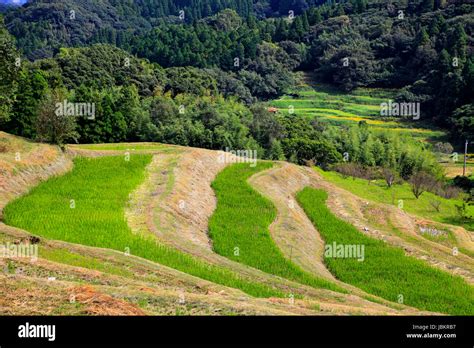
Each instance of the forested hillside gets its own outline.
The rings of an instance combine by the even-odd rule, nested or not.
[[[469,116],[473,110],[474,66],[472,55],[473,16],[472,5],[467,1],[438,1],[429,0],[381,2],[354,0],[320,5],[324,1],[259,1],[254,4],[250,1],[104,1],[83,1],[31,1],[24,6],[7,12],[5,18],[7,28],[16,39],[17,45],[30,59],[51,57],[58,54],[61,47],[87,45],[100,42],[115,45],[164,67],[185,66],[222,69],[230,73],[217,76],[221,84],[234,89],[230,92],[248,103],[250,94],[258,98],[269,99],[281,94],[291,81],[285,72],[295,70],[316,71],[320,78],[348,91],[360,86],[374,86],[402,88],[397,100],[421,103],[423,119],[431,119],[439,126],[450,129],[455,135],[465,137],[473,132]]]
[[[349,92],[360,87],[390,88],[394,102],[419,103],[423,127],[437,126],[450,131],[450,140],[458,150],[474,134],[473,109],[474,84],[473,35],[474,17],[471,4],[466,1],[436,1],[430,0],[385,2],[357,0],[335,2],[281,1],[107,1],[31,1],[23,6],[9,9],[0,23],[2,107],[0,113],[3,130],[42,141],[91,143],[130,141],[153,141],[215,149],[253,148],[264,158],[285,159],[299,163],[314,162],[324,166],[341,162],[345,152],[351,152],[353,160],[363,165],[395,168],[405,179],[420,169],[438,173],[431,154],[432,144],[381,134],[361,125],[346,130],[354,137],[351,145],[340,138],[336,127],[324,121],[298,117],[289,112],[272,113],[265,102],[286,93],[302,82],[302,73],[342,91]],[[49,110],[63,100],[75,103],[87,102],[95,106],[94,119],[83,117],[48,121]],[[54,121],[60,123],[63,135],[57,135],[44,125]],[[396,121],[409,123],[410,119],[401,117]],[[381,147],[389,155],[380,157]]]

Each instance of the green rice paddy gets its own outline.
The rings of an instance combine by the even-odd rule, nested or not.
[[[306,188],[298,193],[297,199],[300,204],[321,235],[327,246],[342,245],[364,246],[364,256],[362,261],[348,254],[340,254],[344,257],[325,257],[325,261],[330,271],[340,280],[358,287],[367,292],[394,302],[403,303],[420,309],[457,315],[474,315],[474,288],[468,284],[460,277],[452,275],[429,266],[422,261],[404,255],[403,250],[390,246],[379,240],[367,236],[348,223],[335,217],[326,206],[327,192],[310,188]]]
[[[474,221],[462,221],[457,214],[456,205],[462,205],[462,199],[446,199],[425,191],[417,200],[412,192],[409,184],[405,183],[388,188],[384,180],[375,180],[370,183],[366,180],[357,178],[345,178],[337,172],[325,171],[319,168],[315,168],[323,177],[326,180],[334,184],[351,192],[360,197],[380,203],[389,204],[398,206],[400,201],[403,203],[402,207],[406,212],[438,222],[459,225],[469,230],[474,231]],[[439,213],[430,203],[434,201],[440,202]],[[474,214],[474,205],[467,208],[473,216]]]
[[[251,295],[261,297],[277,296],[284,297],[282,292],[262,284],[249,281],[229,270],[203,262],[191,256],[161,244],[154,237],[133,234],[128,226],[124,216],[124,211],[129,195],[145,178],[145,167],[150,163],[151,155],[132,155],[127,162],[123,156],[102,157],[93,159],[79,157],[74,160],[74,167],[72,171],[62,176],[54,177],[32,189],[30,193],[8,204],[4,211],[4,220],[7,224],[24,229],[38,236],[96,247],[109,248],[150,260],[216,283],[240,289]]]
[[[273,240],[269,232],[269,227],[276,217],[276,209],[271,202],[253,189],[247,182],[248,177],[272,166],[271,162],[260,162],[255,167],[242,163],[229,166],[219,173],[212,185],[217,197],[217,207],[209,222],[209,234],[213,241],[213,247],[216,252],[231,259],[272,274],[318,288],[325,288],[342,291],[339,287],[325,280],[317,278],[304,271],[284,256]]]
[[[338,125],[353,124],[364,121],[375,131],[381,131],[388,130],[400,133],[407,133],[413,136],[423,139],[436,139],[444,136],[444,132],[430,129],[422,127],[422,123],[408,120],[403,121],[397,117],[384,117],[380,116],[381,103],[387,103],[395,97],[397,91],[384,89],[357,89],[350,93],[345,93],[336,90],[323,84],[319,84],[313,87],[306,85],[302,86],[279,99],[271,101],[271,106],[278,108],[281,113],[287,113],[299,117],[317,118],[333,125]]]

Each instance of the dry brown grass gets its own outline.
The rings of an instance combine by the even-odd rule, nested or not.
[[[448,164],[442,164],[446,176],[450,178],[453,178],[457,176],[462,176],[463,174],[463,167],[458,165]],[[466,175],[469,176],[474,174],[474,163],[470,162],[467,167],[466,170]]]
[[[427,224],[451,231],[455,235],[457,246],[472,250],[474,245],[471,234],[463,228],[439,223],[425,219],[421,219],[391,205],[370,202],[332,184],[325,181],[319,176],[315,187],[325,189],[328,193],[328,206],[335,215],[357,227],[361,232],[375,238],[383,240],[392,245],[404,249],[406,254],[425,261],[431,265],[453,274],[460,275],[470,283],[474,283],[474,260],[467,255],[460,253],[455,255],[452,248],[437,242],[426,239],[418,233],[419,226]]]
[[[224,165],[218,163],[216,151],[182,148],[172,153],[161,154],[157,151],[149,168],[148,180],[131,197],[127,218],[136,233],[155,233],[162,241],[210,262],[229,268],[246,277],[304,297],[291,303],[288,299],[260,299],[252,298],[238,290],[212,283],[146,260],[115,251],[41,239],[40,250],[63,252],[86,258],[86,262],[75,264],[69,259],[52,260],[47,252],[34,263],[21,259],[2,259],[1,269],[9,261],[19,273],[0,273],[0,310],[2,314],[23,314],[28,315],[49,314],[126,315],[157,314],[167,315],[184,314],[208,314],[212,315],[235,314],[247,315],[264,314],[276,315],[373,314],[426,314],[405,306],[385,302],[375,303],[353,294],[341,294],[326,290],[313,289],[279,278],[231,261],[213,253],[207,234],[207,222],[215,207],[215,198],[209,183]],[[12,160],[11,153],[2,153],[0,159],[9,164],[8,174],[1,177],[0,203],[4,204],[11,199],[26,192],[40,181],[71,169],[70,156],[76,155],[103,156],[123,153],[111,151],[72,151],[66,156],[54,147],[32,143],[0,133],[11,140],[15,151],[20,150],[24,155],[21,161]],[[27,232],[0,224],[0,243],[30,236]],[[179,201],[187,202],[183,211],[179,206]],[[17,184],[12,183],[12,176],[19,180]],[[48,281],[48,277],[54,277],[55,281]],[[185,301],[180,303],[183,296]]]
[[[62,153],[57,147],[44,144],[37,144],[19,137],[13,136],[0,131],[0,140],[6,147],[9,150],[0,154],[0,217],[2,210],[6,203],[16,197],[25,193],[33,186],[53,175],[60,175],[72,168],[72,163],[69,158]]]
[[[368,313],[390,314],[400,313],[388,302],[377,298],[381,305],[360,297],[368,296],[358,289],[346,285],[347,289],[358,295],[347,295],[325,290],[317,290],[264,273],[260,271],[232,261],[213,252],[207,233],[207,222],[215,207],[215,197],[210,185],[215,176],[225,166],[217,161],[217,152],[207,150],[186,148],[179,156],[156,155],[148,168],[148,179],[132,194],[130,204],[127,210],[127,218],[132,229],[137,233],[153,233],[164,243],[208,262],[228,268],[249,279],[274,286],[286,292],[303,295],[307,301],[316,301],[327,310],[334,304],[333,313]],[[301,186],[298,180],[293,180],[289,189],[278,180],[270,186],[282,186],[282,195],[286,196]],[[283,180],[302,170],[302,177],[313,172],[289,164]],[[301,232],[306,236],[319,238],[316,232],[313,236],[314,226],[302,223],[304,227],[311,230]],[[307,222],[306,216],[300,214],[296,216],[300,221]],[[397,305],[394,307],[407,311],[413,311],[406,307]],[[330,279],[334,279],[324,267],[323,271]],[[285,235],[287,225],[283,224],[282,239]],[[312,251],[304,250],[310,260]],[[185,202],[184,209],[180,207],[179,202]],[[340,306],[341,302],[347,304]],[[309,262],[315,262],[314,258]]]
[[[5,153],[9,151],[9,147],[8,144],[0,143],[0,153]]]
[[[216,206],[216,199],[210,184],[220,170],[224,168],[226,164],[218,162],[217,152],[197,149],[187,149],[176,161],[175,166],[169,166],[169,172],[164,173],[167,178],[163,190],[167,200],[157,201],[158,205],[154,207],[156,213],[153,219],[161,238],[174,245],[180,245],[189,248],[197,248],[212,251],[211,241],[208,236],[208,220]]]
[[[97,289],[90,285],[80,285],[72,288],[69,292],[69,298],[70,302],[76,302],[83,306],[86,315],[145,315],[145,312],[137,307],[137,306],[123,300],[113,298],[112,296],[99,292]]]

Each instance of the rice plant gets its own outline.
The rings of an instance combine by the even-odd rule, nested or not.
[[[129,195],[145,178],[145,168],[151,160],[151,155],[131,155],[128,161],[126,156],[114,156],[91,159],[79,157],[74,160],[74,167],[72,171],[62,176],[54,177],[32,189],[30,193],[10,203],[4,210],[4,219],[7,224],[24,229],[34,234],[51,239],[98,247],[113,249],[136,256],[142,257],[216,283],[240,289],[251,295],[261,297],[275,296],[284,297],[283,293],[268,286],[247,280],[228,269],[206,263],[186,254],[159,243],[156,238],[133,234],[125,220],[124,211]]]
[[[382,241],[367,236],[348,223],[334,216],[326,206],[327,192],[311,188],[306,188],[298,193],[297,200],[320,233],[326,244],[326,251],[330,251],[330,246],[339,245],[344,246],[349,245],[364,246],[364,257],[362,262],[357,258],[341,254],[341,256],[327,253],[325,259],[328,269],[341,281],[357,286],[367,292],[381,297],[391,301],[402,303],[425,310],[458,315],[474,315],[474,289],[461,278],[431,267],[422,261],[406,256],[402,249],[390,246]]]
[[[213,247],[216,252],[231,259],[272,274],[318,288],[326,288],[339,291],[344,291],[332,283],[314,276],[304,271],[284,256],[273,240],[269,232],[269,227],[276,217],[276,209],[271,202],[253,189],[246,180],[252,175],[273,166],[271,162],[260,162],[254,167],[244,163],[231,165],[219,173],[212,185],[217,197],[217,207],[209,222],[209,234],[213,241]]]
[[[381,104],[393,100],[396,94],[396,90],[376,89],[367,89],[360,88],[353,91],[350,94],[339,91],[330,86],[318,84],[317,87],[313,88],[306,86],[295,89],[290,95],[286,95],[269,103],[273,106],[279,108],[281,113],[285,114],[291,112],[294,117],[300,116],[320,119],[329,124],[338,126],[342,125],[358,123],[364,120],[373,130],[386,129],[396,132],[406,132],[422,139],[429,139],[444,135],[443,132],[430,130],[421,128],[419,123],[415,124],[407,122],[401,122],[399,118],[395,117],[390,119],[382,118],[380,114]]]

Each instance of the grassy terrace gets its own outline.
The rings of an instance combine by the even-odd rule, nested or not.
[[[285,113],[289,111],[291,106],[294,111],[294,115],[311,118],[319,118],[326,121],[331,124],[336,125],[352,124],[364,121],[371,126],[373,130],[380,131],[388,130],[403,133],[408,133],[416,137],[424,139],[439,138],[444,136],[444,132],[424,128],[417,122],[401,122],[397,117],[387,118],[381,118],[380,113],[380,104],[387,102],[395,97],[396,91],[381,89],[356,89],[350,94],[345,93],[336,90],[325,85],[318,85],[313,88],[307,85],[304,85],[289,95],[284,96],[279,99],[271,101],[271,105],[280,109],[280,112]]]
[[[36,187],[29,194],[10,203],[4,210],[4,219],[7,224],[24,229],[34,234],[51,239],[98,247],[109,248],[124,252],[129,250],[131,255],[142,257],[216,283],[240,289],[251,295],[261,297],[275,296],[284,297],[283,293],[261,284],[248,281],[229,270],[208,264],[186,254],[160,244],[156,238],[132,234],[124,218],[124,210],[129,194],[145,179],[145,167],[150,163],[151,155],[132,155],[129,161],[125,161],[123,156],[102,157],[93,159],[79,157],[74,160],[74,169],[66,175],[52,178]]]
[[[95,144],[91,144],[69,145],[73,148],[81,149],[85,150],[104,151],[121,151],[133,153],[134,151],[138,151],[143,152],[150,151],[171,152],[176,151],[180,148],[176,147],[176,148],[169,145],[165,145],[160,143],[149,143],[144,142],[140,143],[111,143]]]
[[[317,278],[304,271],[285,257],[271,238],[269,231],[269,227],[276,217],[276,209],[270,201],[257,192],[247,183],[247,179],[252,175],[273,166],[268,162],[260,162],[257,166],[252,168],[247,164],[236,164],[228,167],[219,174],[212,185],[218,200],[217,207],[209,223],[209,232],[213,242],[214,251],[231,259],[272,274],[318,288],[325,288],[342,291],[339,287],[325,280]]]
[[[298,193],[297,198],[306,213],[320,233],[328,246],[334,243],[345,245],[363,245],[365,249],[364,261],[359,261],[355,258],[334,258],[326,257],[325,261],[329,269],[338,279],[356,286],[368,292],[391,301],[397,302],[403,296],[403,303],[412,306],[425,310],[460,315],[474,315],[474,288],[466,283],[463,279],[430,267],[421,261],[404,255],[403,250],[387,245],[382,241],[371,238],[358,231],[355,227],[335,217],[326,206],[327,192],[310,188],[306,188]]]
[[[445,199],[428,192],[424,192],[417,200],[411,191],[409,184],[405,183],[388,188],[384,180],[377,180],[369,185],[367,180],[356,178],[344,178],[339,173],[333,172],[327,172],[317,168],[315,169],[322,175],[324,179],[361,197],[370,200],[381,203],[398,205],[399,200],[403,200],[403,209],[408,212],[418,216],[428,218],[435,221],[462,226],[469,230],[474,231],[474,222],[470,222],[462,221],[457,215],[457,211],[454,205],[460,205],[463,201],[454,199]],[[440,208],[439,212],[429,203],[434,200],[441,202]],[[474,213],[474,205],[468,208],[473,215]]]

